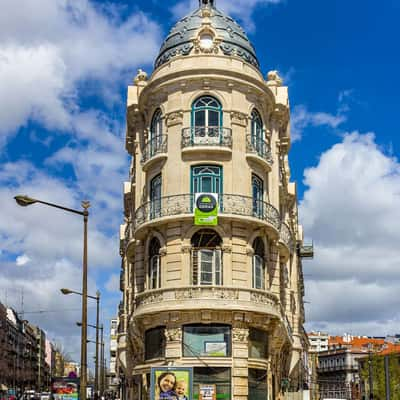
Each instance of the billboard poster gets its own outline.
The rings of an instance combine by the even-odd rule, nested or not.
[[[216,400],[216,385],[214,384],[199,384],[199,400]]]
[[[79,396],[79,378],[53,378],[51,390],[53,399],[56,400],[77,400]]]
[[[194,216],[194,224],[197,225],[214,226],[218,224],[218,193],[195,193]]]
[[[189,367],[151,367],[151,396],[150,400],[193,400],[193,390],[192,385],[193,369]]]

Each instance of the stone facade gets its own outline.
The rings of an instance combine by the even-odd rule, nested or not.
[[[272,399],[282,397],[282,381],[298,374],[304,349],[304,333],[303,280],[301,262],[297,249],[302,246],[303,237],[297,216],[296,185],[291,183],[288,159],[290,136],[288,91],[275,70],[265,79],[256,65],[235,51],[228,53],[223,50],[223,41],[229,39],[218,30],[221,13],[215,9],[215,2],[200,2],[200,7],[186,22],[193,34],[193,50],[186,53],[169,52],[150,77],[141,70],[128,90],[126,148],[131,157],[130,180],[124,184],[124,205],[125,223],[121,227],[120,253],[122,257],[121,289],[123,296],[119,311],[118,366],[124,378],[126,398],[132,400],[149,398],[149,375],[152,366],[191,366],[194,372],[194,393],[205,379],[216,380],[218,397],[241,400],[257,396]],[[198,192],[214,192],[218,198],[218,224],[214,226],[196,226],[193,214],[194,195]],[[224,344],[218,356],[209,351],[214,342]],[[235,25],[232,33],[229,23],[225,28],[234,35],[241,32]],[[211,50],[201,47],[210,45],[208,41],[215,43]],[[201,341],[204,335],[209,337],[210,343]]]

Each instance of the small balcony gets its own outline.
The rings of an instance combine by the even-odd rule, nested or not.
[[[204,154],[204,152],[221,153],[226,153],[230,154],[232,150],[232,130],[228,128],[216,126],[199,126],[182,129],[182,134],[181,145],[183,154],[187,154],[196,152]]]
[[[280,231],[281,223],[279,211],[272,205],[263,201],[255,200],[251,197],[239,195],[225,194],[219,194],[219,217],[240,220],[246,220],[254,224],[269,227],[278,235]],[[167,196],[150,202],[146,202],[136,210],[134,221],[134,228],[136,234],[143,228],[159,223],[161,218],[169,221],[174,220],[180,220],[184,218],[193,218],[194,194],[178,194],[180,195]]]
[[[168,135],[159,135],[147,141],[144,146],[142,150],[142,155],[141,162],[143,170],[145,171],[153,164],[158,161],[164,160],[167,158],[168,144]]]
[[[270,172],[273,161],[271,151],[268,143],[264,140],[260,138],[257,138],[251,135],[246,135],[246,155],[247,159],[255,162],[266,168]]]

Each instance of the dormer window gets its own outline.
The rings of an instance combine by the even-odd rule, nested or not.
[[[206,32],[205,33],[201,33],[199,39],[200,47],[205,50],[210,50],[213,46],[213,37],[210,33]]]

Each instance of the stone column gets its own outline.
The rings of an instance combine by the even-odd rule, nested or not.
[[[233,327],[232,331],[232,353],[233,357],[232,380],[232,392],[234,400],[247,400],[248,392],[248,338],[249,332],[248,328]]]

